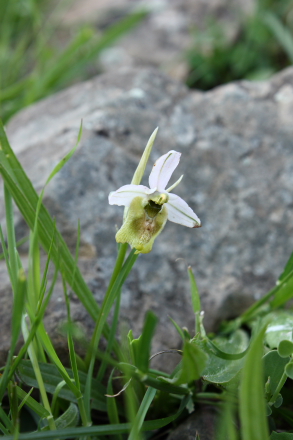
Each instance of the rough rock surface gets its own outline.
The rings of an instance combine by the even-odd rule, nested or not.
[[[8,132],[12,146],[39,192],[54,165],[75,145],[81,118],[84,126],[82,142],[74,156],[50,184],[46,192],[46,204],[66,237],[70,247],[74,249],[78,218],[81,223],[83,247],[82,270],[88,280],[98,302],[102,300],[115,258],[115,225],[121,225],[123,208],[108,205],[107,194],[130,181],[138,160],[149,136],[158,124],[160,129],[151,157],[151,162],[171,149],[183,152],[182,159],[172,181],[184,173],[184,179],[174,192],[183,197],[194,209],[202,221],[203,228],[193,230],[168,222],[150,254],[140,257],[123,291],[122,304],[122,319],[139,334],[146,310],[152,309],[161,318],[155,340],[154,350],[178,346],[179,340],[168,316],[192,331],[194,324],[186,270],[189,263],[194,269],[206,316],[205,321],[209,329],[215,328],[220,319],[233,317],[273,286],[293,248],[293,158],[292,153],[293,69],[289,68],[275,76],[271,81],[260,83],[240,82],[224,86],[206,93],[189,91],[181,84],[155,70],[125,70],[76,85],[36,104],[18,114],[9,124]],[[48,328],[62,348],[63,341],[56,329],[66,315],[61,288],[57,289],[53,296],[46,322]],[[2,306],[0,310],[1,348],[3,355],[9,342],[2,334],[9,325],[8,305],[11,294],[7,286],[8,282],[3,281],[1,287]],[[93,323],[77,300],[73,298],[72,309],[73,317],[89,331]],[[23,221],[18,221],[18,235],[24,234]],[[3,200],[0,199],[0,221],[3,217]]]
[[[197,410],[193,413],[168,436],[167,440],[193,440],[197,438],[196,435],[198,435],[201,440],[215,440],[216,431],[215,427],[217,420],[217,414],[215,408],[206,406],[202,406],[201,408]]]
[[[149,11],[148,15],[135,29],[130,32],[112,47],[106,50],[100,60],[101,68],[105,71],[112,71],[125,66],[148,66],[159,67],[174,78],[185,79],[188,69],[185,53],[194,45],[193,34],[196,29],[204,30],[214,21],[221,25],[228,39],[233,39],[237,34],[243,15],[251,13],[255,5],[255,0],[214,0],[210,1],[198,0],[153,0],[143,1],[123,0],[110,0],[106,1],[86,0],[81,1],[76,0],[66,12],[63,20],[65,24],[71,26],[81,21],[93,21],[101,32],[108,25],[126,15],[134,9],[145,8]]]

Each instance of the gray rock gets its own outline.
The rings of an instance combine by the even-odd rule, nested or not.
[[[217,415],[215,408],[206,406],[201,406],[201,408],[197,410],[193,413],[181,424],[168,436],[167,440],[195,440],[197,434],[201,440],[215,440],[216,431],[215,427],[217,419],[216,417]]]
[[[242,82],[230,84],[205,93],[189,91],[181,84],[154,70],[124,70],[73,86],[22,111],[9,123],[8,132],[12,146],[39,192],[54,165],[75,145],[81,118],[84,126],[82,142],[74,156],[50,184],[46,191],[45,202],[73,251],[75,245],[77,224],[80,219],[82,234],[82,253],[81,268],[98,302],[102,301],[115,259],[115,228],[122,223],[123,208],[108,205],[107,196],[110,191],[130,182],[137,163],[149,136],[156,126],[160,127],[146,175],[156,158],[172,149],[183,152],[181,161],[172,181],[184,173],[184,179],[174,192],[181,196],[191,205],[202,221],[202,228],[193,230],[168,222],[149,255],[141,255],[123,290],[122,303],[122,321],[127,322],[137,336],[141,330],[145,312],[151,308],[161,319],[155,339],[153,351],[177,347],[180,339],[169,319],[169,315],[181,326],[187,326],[193,333],[194,321],[188,284],[187,265],[193,266],[201,296],[207,328],[214,329],[220,320],[234,317],[273,286],[293,248],[293,193],[293,160],[292,151],[293,127],[291,117],[293,109],[293,69],[289,68],[267,82],[259,83]],[[48,329],[61,347],[64,342],[57,332],[55,324],[63,321],[66,315],[61,286],[53,295],[46,321]],[[82,306],[73,298],[72,315],[89,333],[94,325]],[[1,330],[9,326],[9,315],[2,307],[0,313]],[[5,282],[1,287],[1,298],[10,294]],[[24,223],[19,218],[17,231],[19,235],[24,233]],[[3,218],[3,200],[0,199],[0,214]]]
[[[194,44],[194,30],[205,31],[213,21],[220,25],[229,41],[234,40],[238,33],[244,14],[251,14],[256,5],[255,0],[215,0],[211,1],[177,0],[149,0],[145,1],[119,0],[98,1],[92,0],[85,0],[82,2],[76,1],[66,10],[62,22],[70,26],[82,22],[93,22],[102,33],[105,27],[130,13],[134,9],[145,8],[149,11],[148,16],[134,29],[129,32],[114,45],[104,51],[100,59],[99,64],[103,71],[116,71],[117,67],[133,66],[138,67],[148,66],[159,67],[174,78],[183,80],[187,76],[188,66],[185,54]]]

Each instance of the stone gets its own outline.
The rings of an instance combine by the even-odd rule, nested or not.
[[[194,440],[198,438],[201,440],[215,440],[216,430],[215,428],[217,420],[217,413],[215,408],[213,407],[203,405],[198,409],[197,409],[168,436],[166,440]]]
[[[139,336],[146,311],[153,310],[161,319],[154,339],[153,352],[180,346],[180,339],[169,318],[173,318],[180,326],[186,326],[193,335],[194,323],[187,272],[188,264],[193,267],[202,301],[207,330],[215,330],[221,320],[235,317],[274,286],[293,248],[293,163],[292,150],[293,126],[290,117],[293,110],[293,68],[288,68],[267,82],[255,83],[245,81],[229,84],[205,93],[186,89],[183,85],[155,69],[124,69],[73,86],[22,111],[11,120],[7,129],[11,144],[36,188],[39,192],[52,169],[75,144],[81,119],[84,127],[82,141],[75,154],[46,189],[45,204],[53,215],[70,248],[74,252],[78,219],[81,225],[82,255],[80,266],[98,302],[102,301],[115,259],[115,231],[122,223],[123,208],[108,205],[107,197],[109,192],[129,183],[148,138],[156,126],[160,127],[146,175],[157,158],[172,149],[182,152],[182,157],[171,184],[184,174],[184,178],[174,192],[185,199],[202,221],[202,228],[194,230],[169,222],[156,241],[150,254],[140,256],[123,290],[121,320]],[[66,317],[62,288],[58,285],[53,295],[46,319],[46,327],[60,348],[66,352],[66,343],[57,330]],[[72,315],[89,336],[94,324],[73,294]],[[1,334],[9,327],[8,305],[11,294],[7,282],[1,285],[2,308],[0,312]],[[177,362],[176,355],[164,355],[154,358],[164,366]],[[25,235],[25,223],[17,216],[17,237]],[[0,216],[3,224],[4,206],[1,191]],[[7,339],[1,337],[1,353],[5,353]]]
[[[237,37],[244,15],[251,14],[256,6],[255,0],[215,0],[207,2],[203,0],[196,1],[192,0],[158,0],[134,2],[130,0],[111,0],[105,1],[85,0],[82,2],[76,1],[66,10],[62,22],[70,27],[82,22],[92,22],[102,32],[108,26],[135,10],[143,8],[148,11],[147,17],[134,29],[129,32],[112,46],[104,50],[99,61],[100,68],[105,72],[117,71],[117,67],[142,67],[151,66],[160,68],[174,78],[184,80],[188,72],[188,65],[185,54],[194,44],[194,31],[204,31],[214,22],[220,25],[229,40],[233,40]]]

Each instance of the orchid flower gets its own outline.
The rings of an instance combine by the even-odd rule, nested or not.
[[[165,189],[174,171],[179,164],[181,153],[171,150],[156,161],[149,176],[149,188],[143,185],[137,185],[131,184],[122,186],[117,190],[109,194],[109,205],[122,205],[128,208],[126,218],[121,228],[116,235],[116,241],[123,243],[127,242],[140,253],[147,253],[151,251],[154,240],[163,228],[167,220],[192,228],[196,228],[201,226],[201,222],[194,212],[182,198],[170,192],[173,189],[181,182],[183,176],[174,184],[167,189]]]

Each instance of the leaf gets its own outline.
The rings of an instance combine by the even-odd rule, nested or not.
[[[56,366],[48,364],[39,363],[40,368],[44,382],[45,388],[47,392],[54,394],[56,388],[63,378],[61,376]],[[38,383],[35,377],[31,362],[27,360],[22,360],[17,369],[17,374],[22,381],[27,385],[38,388]],[[91,392],[92,404],[92,408],[94,408],[103,411],[107,411],[105,392],[105,388],[97,381],[93,378],[92,394]],[[64,386],[59,393],[59,397],[74,403],[78,402],[75,396],[66,386]],[[79,375],[81,392],[84,393],[85,384],[87,375],[84,373],[79,371]],[[69,377],[73,378],[73,373],[71,369],[66,369]]]
[[[292,64],[293,62],[293,39],[292,34],[289,28],[287,28],[277,16],[277,15],[270,12],[266,11],[263,16],[263,20],[265,24],[269,27],[273,34],[276,40],[278,40],[283,49],[286,53]]]
[[[25,398],[25,405],[26,405],[35,412],[38,416],[42,418],[46,418],[50,416],[50,413],[45,409],[43,405],[42,405],[24,391],[19,387],[17,386],[16,388],[17,394],[19,398],[24,400]]]
[[[293,434],[291,433],[278,433],[274,431],[273,431],[270,437],[270,440],[293,440]]]
[[[112,384],[113,374],[114,374],[114,370],[113,369],[108,380],[107,392],[107,409],[109,420],[111,424],[119,424],[120,421],[115,397],[108,397],[109,396],[113,396],[114,392]],[[122,440],[122,436],[118,434],[117,435],[117,440]]]
[[[208,347],[206,349],[209,354],[209,359],[206,367],[203,373],[203,379],[213,383],[222,383],[222,384],[230,382],[242,368],[244,363],[244,356],[240,359],[226,359],[220,358],[210,351]],[[236,353],[240,351],[241,353],[247,348],[249,340],[247,334],[241,330],[237,330],[228,338],[219,336],[213,339],[214,344],[226,353]]]
[[[132,347],[136,366],[140,370],[144,372],[148,371],[150,355],[150,352],[152,340],[155,330],[156,325],[158,320],[156,316],[150,311],[149,311],[146,316],[143,329],[141,336],[137,339],[133,339],[131,342]]]
[[[151,387],[149,387],[146,392],[134,420],[133,419],[132,427],[128,440],[137,440],[138,436],[139,433],[145,418],[147,412],[156,394],[157,390]]]
[[[271,349],[277,348],[280,342],[284,340],[293,341],[292,335],[293,323],[293,314],[288,311],[276,311],[267,316],[270,318],[270,322],[267,328],[265,335],[265,341]]]
[[[182,352],[183,356],[178,369],[176,373],[173,378],[160,377],[161,381],[176,385],[187,384],[191,382],[200,378],[208,360],[208,356],[201,348],[196,345],[194,341],[185,341]]]
[[[280,356],[285,358],[289,356],[293,353],[293,342],[292,342],[288,340],[284,340],[280,342],[278,348],[278,352]]]
[[[57,266],[62,263],[62,267],[66,280],[76,294],[92,318],[96,320],[100,310],[93,295],[82,276],[62,236],[56,228],[55,223],[46,208],[41,203],[38,221],[38,232],[40,241],[46,252],[51,251],[52,260]],[[2,122],[0,121],[0,172],[8,189],[28,226],[33,230],[35,223],[35,216],[39,198],[36,192],[9,144]],[[106,323],[103,330],[106,336],[109,334],[109,327]],[[114,344],[114,350],[117,350],[117,344]],[[52,237],[54,237],[54,241],[52,246]],[[73,272],[76,275],[72,277]]]
[[[121,423],[123,424],[100,425],[96,426],[67,428],[62,430],[49,431],[29,433],[21,433],[17,436],[19,440],[53,440],[57,438],[64,439],[71,438],[75,438],[83,436],[88,436],[111,435],[115,434],[126,433],[130,431],[131,427],[131,423]],[[149,431],[159,429],[167,425],[178,418],[189,402],[191,397],[188,395],[183,399],[177,412],[170,416],[163,418],[144,422],[142,426],[142,431]],[[1,440],[15,440],[14,435],[3,435]]]
[[[266,405],[264,395],[263,367],[262,362],[263,342],[266,326],[264,326],[252,342],[249,349],[242,372],[239,394],[239,408],[242,440],[269,440],[269,434],[266,413]]]
[[[200,312],[201,310],[201,304],[200,297],[197,286],[195,277],[194,276],[191,266],[189,266],[188,269],[188,273],[189,277],[191,294],[192,302],[193,309],[194,313]]]
[[[272,350],[266,354],[263,358],[263,366],[265,382],[267,382],[269,377],[270,389],[270,395],[273,395],[276,390],[279,383],[284,372],[285,367],[290,359],[288,358],[281,358],[276,350]]]
[[[283,271],[278,280],[279,282],[283,281],[283,280],[289,273],[293,271],[293,251],[289,258],[287,262]]]
[[[200,378],[208,360],[208,355],[202,350],[193,342],[186,341],[184,344],[183,349],[182,369],[178,378],[175,382],[176,385],[183,384],[187,384],[191,382]]]
[[[55,421],[57,430],[58,429],[64,429],[68,427],[74,427],[78,425],[79,419],[79,414],[78,407],[74,403],[70,403],[70,404],[66,411]]]
[[[293,362],[290,362],[286,365],[285,370],[286,374],[289,378],[293,379]]]
[[[282,281],[282,282],[277,285],[275,289],[276,289],[275,297],[271,302],[271,307],[276,308],[282,305],[291,299],[293,295],[293,272],[291,271]]]

